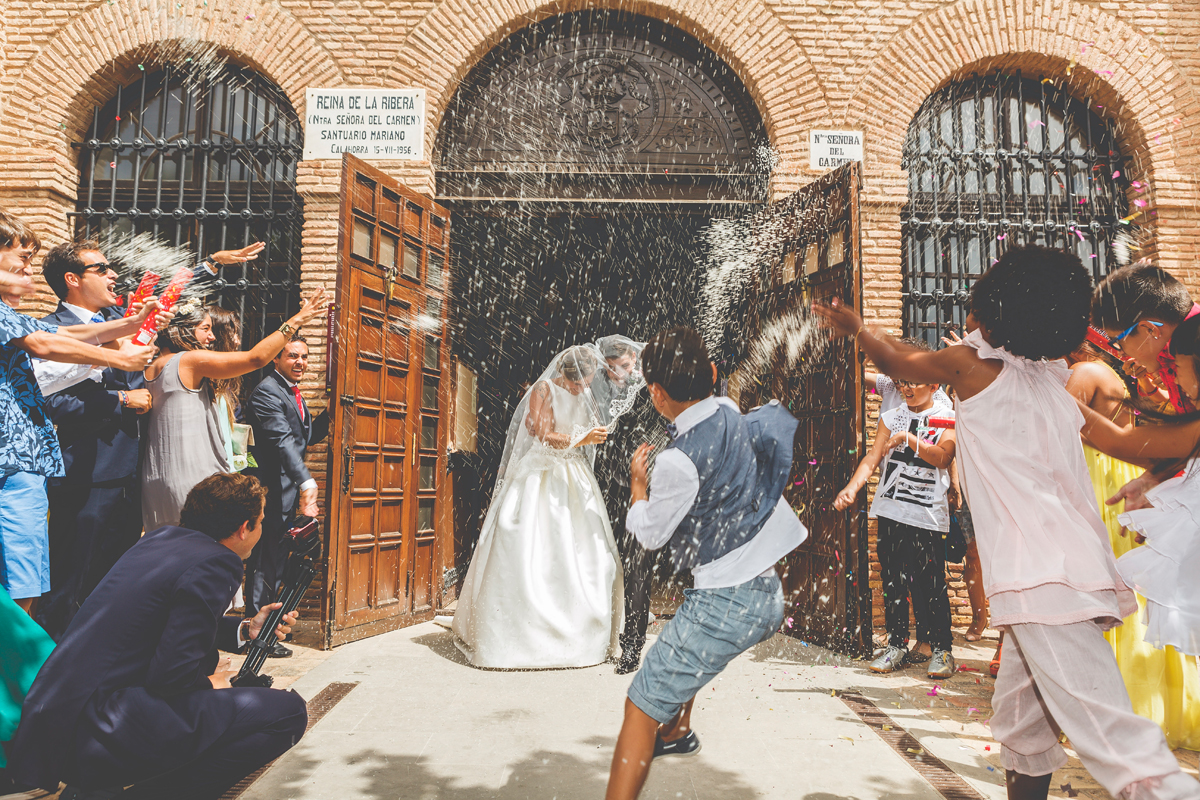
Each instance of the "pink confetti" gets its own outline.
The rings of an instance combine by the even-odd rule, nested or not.
[[[932,697],[938,697],[938,686],[934,685],[931,691],[927,692],[926,695]]]
[[[786,624],[788,628],[792,628],[793,626],[793,617],[788,617],[786,621]]]
[[[110,168],[115,169],[116,165],[116,162],[114,161],[109,163]]]
[[[1112,177],[1113,179],[1117,179],[1120,178],[1121,174],[1119,170],[1113,172]]]
[[[1146,207],[1147,203],[1144,199],[1139,198],[1134,200],[1135,205],[1140,208]]]
[[[250,21],[255,19],[255,15],[252,13],[248,13],[245,17],[246,21]]]
[[[1045,123],[1038,120],[1034,120],[1029,123],[1029,127],[1041,126],[1045,127]]]
[[[1007,234],[1001,234],[997,236],[997,240],[1001,241],[1005,239]]]
[[[1143,184],[1139,181],[1131,181],[1131,186],[1137,189],[1141,188]]]
[[[969,707],[968,710],[968,715],[975,713],[978,709],[974,707]]]
[[[1098,74],[1106,75],[1110,76],[1114,74],[1115,73],[1111,70],[1100,70],[1099,69]]]
[[[813,459],[808,462],[809,465],[815,465],[818,463],[816,459]]]

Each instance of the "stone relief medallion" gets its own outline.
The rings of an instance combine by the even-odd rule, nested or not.
[[[567,137],[576,142],[601,151],[613,151],[630,148],[638,149],[648,134],[653,132],[661,104],[658,89],[649,71],[633,59],[614,52],[606,52],[599,55],[583,57],[566,63],[558,72],[556,87],[560,100],[559,107]]]

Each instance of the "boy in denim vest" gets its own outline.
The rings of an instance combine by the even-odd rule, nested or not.
[[[607,798],[637,798],[654,757],[696,754],[701,742],[689,726],[694,696],[737,656],[774,634],[783,620],[783,593],[774,565],[803,541],[808,534],[782,496],[791,468],[796,419],[775,401],[744,416],[730,400],[712,396],[717,372],[698,333],[682,326],[655,335],[642,353],[643,371],[654,406],[668,420],[673,442],[656,457],[652,492],[647,482],[649,445],[641,445],[632,461],[631,502],[626,525],[644,547],[653,551],[667,544],[675,571],[691,569],[695,588],[684,590],[685,601],[649,650],[629,690],[623,724],[612,761]]]

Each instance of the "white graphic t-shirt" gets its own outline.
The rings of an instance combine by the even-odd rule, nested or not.
[[[868,515],[872,517],[880,517],[930,530],[948,533],[950,518],[947,495],[950,483],[948,470],[934,467],[920,457],[920,453],[906,446],[892,450],[882,464],[882,474]],[[953,411],[935,402],[931,408],[922,412],[913,412],[905,404],[881,414],[881,421],[893,435],[905,431],[912,433],[923,443],[938,444],[945,429],[928,427],[928,417],[953,418]]]

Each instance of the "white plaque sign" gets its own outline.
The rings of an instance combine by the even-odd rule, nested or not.
[[[863,133],[859,131],[840,131],[812,130],[809,137],[810,151],[810,167],[814,170],[827,170],[836,168],[850,161],[863,161]]]
[[[330,89],[308,88],[306,92],[304,159],[336,159],[348,152],[364,159],[422,160],[425,122],[425,89]]]

